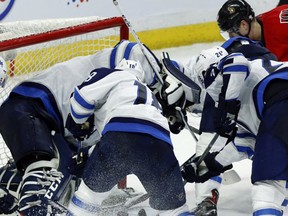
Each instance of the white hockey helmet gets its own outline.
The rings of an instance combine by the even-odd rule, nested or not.
[[[149,48],[143,44],[142,48],[141,46],[135,42],[132,42],[127,40],[123,40],[116,46],[117,50],[115,58],[116,66],[124,57],[128,60],[139,61],[142,67],[145,72],[144,80],[146,84],[150,85],[151,84],[155,81],[155,75],[154,70],[156,70],[159,74],[161,71],[161,69],[159,60]],[[143,52],[144,50],[145,54],[144,56]]]
[[[204,77],[205,73],[210,66],[216,63],[217,63],[223,58],[228,55],[227,51],[222,47],[220,46],[216,46],[211,48],[210,49],[202,50],[196,59],[195,64],[194,62],[194,67],[193,69],[195,74],[197,74],[197,76],[201,84],[204,86]]]
[[[126,60],[124,57],[115,68],[115,69],[128,70],[132,71],[137,77],[139,79],[143,82],[144,80],[144,72],[142,67],[139,61],[130,60]]]
[[[7,68],[5,60],[1,57],[0,58],[0,87],[4,88],[6,82],[7,76]]]

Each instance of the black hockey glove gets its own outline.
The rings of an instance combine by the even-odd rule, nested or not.
[[[219,135],[233,140],[236,134],[237,128],[236,122],[238,114],[241,104],[239,100],[236,100],[226,101],[224,97],[220,94],[219,99],[218,106],[215,112],[215,116],[214,120],[215,126],[215,130]]]
[[[202,183],[210,179],[211,178],[219,175],[227,170],[232,169],[232,165],[225,166],[225,167],[220,164],[215,158],[216,156],[219,152],[215,152],[211,153],[208,153],[204,159],[205,166],[203,168],[202,164],[195,169],[196,164],[200,157],[196,157],[195,159],[191,161],[191,163],[184,164],[181,171],[183,179],[191,183],[195,182],[198,183]]]
[[[184,106],[186,99],[184,93],[181,98],[175,104],[168,106],[162,105],[163,113],[163,115],[167,118],[169,126],[170,131],[174,134],[178,134],[185,126],[185,122],[183,121],[187,121],[187,114],[185,109]]]
[[[80,141],[82,141],[85,139],[89,138],[94,131],[93,132],[94,126],[94,114],[93,114],[89,117],[85,123],[81,124],[77,124],[73,119],[70,113],[69,113],[67,118],[66,125],[65,127],[73,134],[74,138]]]
[[[177,82],[168,76],[166,75],[164,78],[164,84],[158,99],[160,103],[162,106],[163,111],[163,115],[167,118],[169,125],[170,131],[175,134],[178,134],[185,126],[184,118],[186,122],[187,120],[185,107],[186,103],[186,99],[183,88],[181,83],[177,83]]]
[[[169,111],[168,118],[167,116],[170,131],[174,134],[178,134],[184,127],[185,129],[185,124],[183,120],[183,117],[184,116],[184,120],[187,121],[186,111],[184,110],[174,110],[170,112]],[[180,113],[181,111],[183,115],[182,117],[181,113]]]

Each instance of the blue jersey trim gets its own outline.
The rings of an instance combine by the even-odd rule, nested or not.
[[[73,116],[77,119],[89,118],[87,117],[92,116],[90,115],[94,112],[92,111],[91,113],[82,115],[76,113],[72,106],[70,106],[70,108],[72,116]]]
[[[281,73],[275,72],[269,75],[261,81],[256,89],[257,90],[256,99],[256,104],[257,112],[259,116],[260,120],[263,116],[264,104],[265,103],[264,98],[264,93],[266,88],[270,82],[271,81],[275,79],[279,79],[288,80],[288,72],[285,71]]]
[[[257,42],[250,39],[246,37],[240,36],[236,36],[234,37],[233,37],[224,42],[221,46],[222,47],[225,49],[229,48],[235,41],[240,41],[244,40],[249,42],[249,44],[251,43],[253,44],[257,44]]]
[[[255,139],[256,139],[256,135],[246,132],[247,133],[237,133],[236,137],[243,138],[250,138],[248,137]]]
[[[124,56],[123,56],[127,61],[129,59],[130,55],[131,52],[134,46],[138,44],[136,43],[130,43],[132,42],[128,43],[128,44],[124,52]]]
[[[95,105],[87,102],[80,94],[77,88],[74,91],[74,98],[78,104],[85,108],[85,109],[89,110],[93,110],[95,109]]]
[[[27,97],[33,98],[37,99],[37,98],[41,100],[44,106],[47,111],[58,123],[61,128],[63,128],[63,120],[56,102],[54,97],[53,95],[47,87],[41,84],[32,82],[26,82],[22,83],[13,89],[12,92],[13,93]]]
[[[118,63],[117,61],[116,63],[116,55],[120,44],[122,43],[126,40],[122,41],[121,42],[121,43],[120,43],[115,47],[113,49],[110,56],[110,67],[111,69],[115,68]],[[127,60],[129,59],[132,48],[136,45],[138,44],[134,42],[129,42],[127,46],[124,51],[123,58],[125,58]]]
[[[223,73],[228,72],[243,72],[247,73],[248,71],[248,67],[245,65],[234,65],[232,66],[225,66],[224,70],[223,68]]]
[[[115,68],[116,65],[115,64],[116,55],[117,51],[117,47],[116,46],[113,50],[112,48],[112,51],[110,55],[110,67],[111,69]]]
[[[254,212],[253,215],[254,216],[258,216],[271,215],[278,216],[282,216],[282,212],[280,210],[269,208],[265,209],[262,209]]]
[[[249,147],[238,146],[234,144],[235,145],[238,152],[246,153],[249,157],[249,158],[253,156],[254,155],[254,151]]]
[[[170,136],[170,132],[166,130],[160,126],[151,122],[145,120],[129,118],[114,118],[110,120],[110,121],[105,127],[102,132],[103,135],[109,131],[117,131],[126,132],[143,133],[148,134],[156,138],[164,141],[171,145],[172,145],[172,142]]]
[[[222,181],[222,177],[220,176],[214,176],[216,177],[212,177],[211,180],[218,182],[220,185]]]
[[[282,202],[282,206],[286,207],[288,204],[288,200],[286,199]]]

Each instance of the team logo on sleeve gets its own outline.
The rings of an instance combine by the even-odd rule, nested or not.
[[[10,11],[15,1],[16,0],[0,0],[0,20],[3,20],[7,15]]]
[[[288,9],[283,9],[280,14],[279,16],[280,20],[280,23],[288,23]]]

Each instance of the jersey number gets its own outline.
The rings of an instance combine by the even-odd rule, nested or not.
[[[155,96],[152,92],[148,91],[147,93],[147,89],[146,86],[141,83],[137,81],[135,81],[134,84],[135,85],[138,87],[137,96],[137,97],[134,102],[134,104],[147,104],[147,100],[149,96],[150,96],[152,100],[151,105],[161,110],[161,107],[157,100]]]

